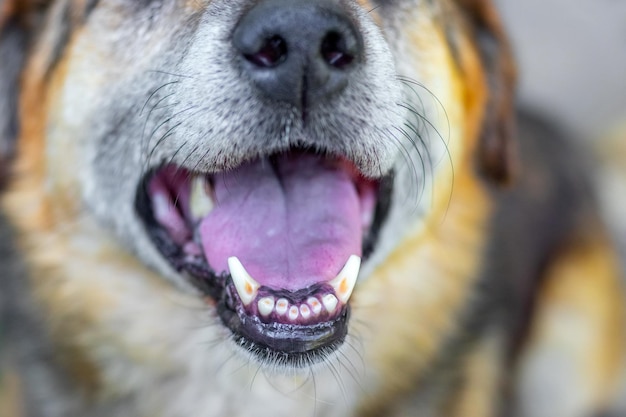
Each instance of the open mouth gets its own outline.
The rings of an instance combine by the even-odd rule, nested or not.
[[[233,170],[211,174],[198,173],[172,165],[166,165],[149,173],[140,185],[137,196],[137,210],[156,246],[176,270],[184,274],[217,308],[217,312],[225,326],[231,330],[237,343],[261,358],[298,366],[314,362],[341,345],[346,337],[350,312],[349,301],[357,281],[361,260],[369,255],[375,246],[379,229],[388,211],[392,183],[390,175],[378,181],[364,178],[352,163],[344,158],[318,154],[301,149],[252,160]]]

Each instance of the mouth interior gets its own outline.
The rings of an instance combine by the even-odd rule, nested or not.
[[[244,335],[246,344],[255,343],[272,350],[272,340],[281,340],[279,350],[284,351],[284,345],[298,351],[339,342],[345,337],[348,300],[353,287],[342,297],[341,288],[335,284],[348,260],[363,257],[371,248],[382,212],[386,211],[387,204],[380,204],[384,183],[363,178],[352,163],[343,158],[324,156],[302,151],[294,151],[249,161],[235,169],[210,175],[194,173],[172,165],[165,166],[148,176],[144,184],[143,199],[138,199],[138,211],[144,218],[149,232],[161,250],[177,269],[187,271],[197,285],[216,301],[223,321],[235,334]],[[271,326],[274,337],[259,333],[259,326]],[[233,270],[232,257],[245,269],[236,275]],[[300,347],[295,339],[300,334],[309,341]],[[315,339],[315,330],[321,328],[320,338],[327,339],[328,343]]]

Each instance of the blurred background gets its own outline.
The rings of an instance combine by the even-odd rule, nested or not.
[[[559,124],[582,142],[583,150],[598,158],[600,170],[598,186],[603,207],[626,266],[626,0],[495,0],[509,31],[518,62],[520,102]]]
[[[520,103],[555,121],[581,141],[584,150],[596,157],[600,168],[597,182],[600,198],[614,239],[618,245],[626,278],[626,0],[495,0],[507,25],[518,61]],[[626,372],[625,368],[621,398],[617,415],[626,415]]]
[[[511,35],[519,66],[521,102],[537,108],[571,128],[581,138],[592,140],[607,136],[626,121],[626,0],[496,0]]]

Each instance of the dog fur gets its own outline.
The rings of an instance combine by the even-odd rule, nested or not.
[[[495,9],[488,0],[336,0],[362,33],[366,57],[342,95],[308,112],[306,122],[290,104],[266,102],[232,63],[231,32],[253,0],[3,0],[0,19],[0,142],[7,182],[2,205],[19,251],[2,277],[3,316],[7,332],[4,361],[17,409],[23,416],[162,416],[166,417],[269,416],[449,416],[590,417],[611,410],[623,351],[622,292],[616,258],[585,177],[590,168],[553,129],[526,115],[517,117],[514,104],[514,69],[510,49]],[[256,155],[284,151],[295,146],[307,146],[346,156],[368,177],[394,173],[390,208],[371,257],[365,262],[355,290],[348,336],[342,347],[319,363],[298,369],[262,362],[233,343],[211,305],[155,248],[138,217],[135,205],[137,187],[145,173],[167,161],[205,173],[235,167]]]

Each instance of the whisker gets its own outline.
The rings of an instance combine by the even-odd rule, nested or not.
[[[423,89],[439,104],[439,108],[443,110],[445,118],[447,122],[448,134],[448,138],[450,137],[451,129],[449,116],[445,107],[441,101],[434,92],[427,87],[423,84],[415,80],[405,76],[398,76],[398,79],[406,84],[409,84],[417,86]],[[417,97],[422,97],[413,90]]]
[[[179,81],[173,81],[164,84],[159,87],[152,92],[147,99],[142,108],[139,114],[140,118],[143,114],[143,112],[147,106],[149,102],[159,91],[168,86],[179,83]]]
[[[160,70],[149,70],[146,72],[171,76],[180,78],[195,79],[195,77],[187,75],[181,74]]]
[[[361,375],[362,374],[363,376],[366,372],[367,367],[363,356],[359,350],[349,341],[346,340],[344,343],[352,350],[353,350],[359,359],[362,369]],[[363,342],[355,338],[362,348],[363,348]]]
[[[365,391],[363,386],[361,385],[359,377],[363,377],[358,371],[352,362],[346,354],[340,351],[337,353],[339,353],[350,366],[347,366],[344,361],[338,358],[339,364],[344,367],[344,368],[348,374],[358,386],[362,391]]]
[[[405,195],[406,200],[401,203],[403,204],[410,204],[417,207],[418,201],[419,177],[417,169],[409,151],[402,141],[390,132],[383,132],[383,133],[399,151],[412,173],[410,177],[412,183],[409,188],[409,193]],[[413,203],[409,203],[413,194],[415,198]]]
[[[176,128],[182,125],[185,121],[180,121],[166,131],[159,139],[156,143],[151,149],[147,158],[145,165],[144,171],[150,166],[152,162],[152,158],[158,148],[164,141],[166,139],[172,135]],[[160,128],[164,126],[175,118],[186,112],[197,108],[197,106],[191,106],[186,108],[175,113],[166,119],[154,128],[147,143],[149,144],[156,133]],[[190,117],[194,116],[192,114]]]
[[[373,12],[382,6],[380,5],[378,5],[368,10],[366,13],[369,14]]]
[[[397,79],[404,83],[420,102],[423,108],[425,108],[422,98],[422,95],[417,92],[414,87],[419,87],[428,93],[438,105],[437,108],[443,111],[447,126],[447,134],[445,138],[429,119],[423,114],[417,111],[409,104],[405,102],[404,106],[408,111],[412,113],[426,125],[436,132],[436,134],[443,144],[445,156],[449,163],[451,171],[451,177],[450,191],[448,195],[448,199],[442,221],[444,221],[449,210],[453,193],[456,174],[449,146],[451,132],[450,119],[445,107],[439,98],[427,87],[421,83],[408,77],[398,75]],[[435,166],[439,164],[444,156],[442,154],[436,162],[434,160]]]
[[[167,165],[171,165],[174,159],[178,154],[188,143],[188,141],[186,141],[182,143],[172,155],[169,160],[167,164]]]
[[[415,148],[418,153],[420,160],[423,161],[423,169],[424,167],[422,186],[422,193],[420,196],[420,200],[424,193],[426,189],[426,178],[430,179],[431,183],[431,189],[430,187],[431,197],[431,202],[433,197],[433,193],[434,175],[435,177],[434,171],[430,149],[426,144],[422,137],[421,133],[415,129],[413,125],[407,122],[404,126],[408,131],[402,129],[411,139],[409,140],[415,140],[412,138],[417,138],[422,146],[418,147],[415,143]],[[428,176],[424,173],[428,170]],[[421,154],[423,150],[425,157]]]
[[[344,383],[339,372],[330,359],[325,362],[328,366],[328,368],[331,373],[334,377],[337,384],[342,394],[343,399],[346,406],[348,405],[348,401]]]
[[[158,148],[163,142],[164,141],[173,134],[174,130],[180,126],[181,126],[182,122],[179,122],[174,125],[169,129],[159,138],[154,147],[152,147],[147,159],[147,166],[151,166],[151,161],[154,154]]]
[[[188,154],[179,165],[181,166],[185,166],[186,163],[193,154],[195,154],[195,153],[201,145],[202,144],[198,143],[196,145]]]
[[[420,150],[418,146],[414,146],[414,148],[420,161],[420,165],[422,169],[422,174],[420,184],[421,185],[420,190],[418,194],[416,203],[414,207],[416,210],[419,206],[419,202],[421,201],[425,188],[426,175],[426,171],[427,163]],[[411,136],[404,129],[399,127],[394,128],[403,135],[407,140],[412,141]]]
[[[252,378],[251,379],[249,386],[249,391],[252,392],[253,386],[255,381],[262,367],[262,365],[260,364],[258,364],[257,368]]]

